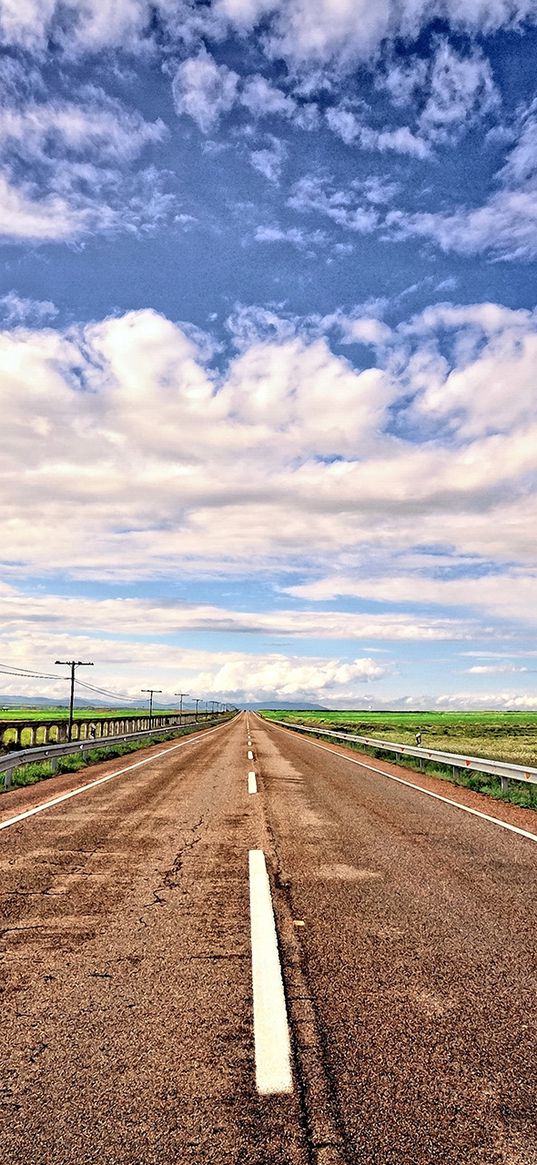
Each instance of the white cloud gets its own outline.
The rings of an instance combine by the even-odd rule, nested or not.
[[[118,0],[112,5],[103,5],[101,0],[0,0],[0,43],[16,46],[35,52],[44,52],[51,34],[68,54],[83,52],[93,53],[105,48],[122,48],[133,49],[138,48],[145,36],[150,13],[149,0]]]
[[[14,151],[33,162],[46,160],[51,154],[71,153],[123,162],[137,157],[146,144],[161,141],[166,132],[162,121],[146,122],[137,111],[127,109],[119,102],[111,99],[101,90],[89,88],[80,92],[80,102],[65,102],[53,101],[0,107],[0,143],[4,151]]]
[[[16,642],[46,627],[52,635],[74,633],[132,636],[133,628],[143,628],[143,634],[154,638],[195,631],[227,636],[254,633],[272,637],[296,639],[309,638],[354,641],[391,641],[395,642],[464,640],[470,637],[473,628],[470,621],[394,614],[357,615],[352,612],[286,609],[263,611],[235,610],[210,604],[130,598],[93,599],[80,596],[72,598],[66,595],[46,594],[31,596],[6,583],[1,588],[0,634],[8,637],[17,632]]]
[[[300,250],[308,250],[313,247],[324,246],[327,242],[326,234],[322,230],[309,231],[296,227],[283,227],[276,225],[259,225],[254,232],[255,241],[262,243],[288,243]]]
[[[355,145],[364,150],[381,152],[391,151],[423,160],[430,158],[433,144],[455,139],[476,120],[497,111],[500,101],[489,62],[477,48],[465,56],[457,53],[446,39],[440,39],[429,61],[415,58],[410,65],[389,64],[385,73],[377,72],[376,87],[387,89],[395,105],[409,105],[419,94],[422,106],[420,115],[413,111],[414,126],[406,125],[376,129],[367,122],[371,112],[366,108],[359,114],[345,102],[329,107],[326,112],[326,120],[330,128],[348,145]]]
[[[484,674],[526,673],[530,670],[527,667],[514,665],[505,663],[496,665],[475,665],[465,670],[467,674],[481,675]]]
[[[482,117],[496,109],[499,104],[499,95],[493,79],[490,63],[477,48],[465,56],[458,54],[446,40],[441,40],[432,61],[428,99],[420,118],[420,129],[434,139],[451,134],[469,124],[477,116]]]
[[[239,309],[231,322],[240,352],[220,374],[209,373],[195,338],[153,311],[141,311],[66,332],[20,329],[0,333],[0,376],[3,424],[11,436],[1,459],[2,539],[18,569],[62,570],[76,577],[134,578],[206,571],[218,576],[265,570],[271,565],[345,578],[363,597],[390,602],[441,602],[513,619],[529,610],[534,550],[527,533],[537,522],[537,497],[532,482],[537,470],[537,425],[530,390],[535,326],[533,318],[485,304],[453,309],[451,321],[458,336],[467,321],[485,320],[490,331],[469,353],[462,345],[437,363],[438,388],[419,357],[432,351],[431,329],[451,319],[447,305],[421,318],[392,333],[369,313],[306,320],[282,319],[276,311]],[[395,556],[419,545],[437,546],[455,562],[527,563],[527,582],[505,567],[504,589],[514,597],[512,607],[499,598],[492,578],[451,581],[428,590],[415,572],[400,584]],[[379,345],[388,366],[358,370],[331,350],[323,332],[336,327],[342,336]],[[376,630],[390,638],[470,634],[460,621],[446,628],[441,613],[432,619],[383,622]],[[353,635],[352,626],[324,613],[329,634]],[[374,619],[356,616],[357,635],[375,635]],[[301,617],[288,616],[272,629],[302,628]],[[318,623],[305,616],[307,633],[322,634]],[[398,420],[397,436],[390,424],[395,407]],[[324,597],[313,589],[300,598]],[[495,432],[489,432],[492,400]]]
[[[358,60],[367,61],[374,57],[383,41],[391,41],[398,37],[414,39],[429,22],[439,18],[447,20],[453,29],[469,32],[492,32],[501,27],[517,27],[525,20],[536,20],[537,6],[534,0],[379,0],[373,5],[367,0],[342,0],[335,6],[332,0],[215,0],[211,12],[228,20],[231,26],[243,32],[256,28],[260,22],[269,20],[268,47],[273,56],[286,59],[292,66],[304,69],[318,64],[350,66]]]
[[[420,212],[412,214],[399,210],[389,212],[386,221],[394,236],[401,238],[418,237],[434,240],[445,252],[454,251],[464,254],[485,254],[509,260],[530,259],[537,255],[537,164],[534,146],[537,141],[537,114],[533,104],[523,117],[515,145],[497,176],[500,186],[482,205],[472,208],[462,206],[450,211]]]
[[[428,63],[424,58],[414,57],[407,64],[392,60],[387,63],[385,72],[378,71],[375,79],[378,88],[386,90],[394,105],[403,107],[411,103],[417,94],[425,85],[428,72]]]
[[[528,711],[537,710],[537,695],[529,693],[523,694],[515,692],[489,692],[477,694],[471,691],[463,691],[440,696],[435,699],[434,704],[438,708],[451,710],[476,709],[522,711]]]
[[[430,156],[430,148],[426,140],[417,136],[406,126],[393,129],[375,130],[363,122],[354,112],[341,106],[331,106],[326,113],[326,119],[329,126],[347,145],[356,144],[365,150],[381,152],[390,151],[423,159]]]
[[[248,78],[243,87],[240,100],[243,105],[257,118],[273,115],[278,115],[294,119],[297,107],[295,101],[269,82],[263,76],[258,74]]]
[[[537,612],[532,601],[537,585],[536,571],[508,570],[501,573],[477,574],[473,572],[454,578],[430,575],[416,569],[403,572],[394,560],[390,576],[372,575],[364,578],[349,576],[329,576],[313,582],[287,588],[287,592],[302,600],[328,601],[340,597],[352,597],[397,605],[419,604],[422,610],[435,605],[443,610],[456,609],[455,619],[461,611],[477,613],[483,618],[492,617],[496,620],[506,620],[515,624],[520,620],[530,625],[537,621]]]
[[[218,65],[210,54],[203,48],[197,56],[188,58],[180,64],[174,78],[172,88],[175,105],[178,115],[189,115],[204,133],[214,128],[223,114],[230,111],[237,99],[239,78],[237,74],[225,65]]]
[[[343,334],[342,338],[345,343],[361,343],[376,346],[382,345],[389,341],[392,335],[391,330],[381,321],[372,317],[342,319],[340,324]]]
[[[341,227],[357,233],[370,233],[378,224],[377,212],[361,198],[359,193],[352,188],[344,190],[338,189],[330,180],[312,175],[306,175],[295,184],[288,200],[288,205],[295,210],[308,213],[314,212],[327,217]]]
[[[24,239],[38,242],[55,241],[68,241],[84,233],[89,227],[89,216],[87,208],[70,206],[64,198],[53,194],[40,198],[28,185],[13,186],[5,176],[0,173],[0,239]]]
[[[249,156],[252,166],[264,177],[269,181],[276,184],[279,182],[283,165],[287,155],[287,151],[283,142],[273,136],[271,136],[269,145],[265,148],[252,151]]]
[[[48,103],[31,101],[22,105],[4,105],[0,110],[0,143],[2,147],[3,166],[0,175],[0,234],[5,238],[60,242],[74,240],[89,232],[135,230],[150,226],[168,214],[172,198],[163,192],[161,176],[151,167],[132,173],[128,167],[147,145],[160,141],[166,132],[163,123],[147,123],[140,114],[107,97],[101,90],[89,87],[79,93],[80,103],[52,101]],[[23,183],[20,178],[21,169],[29,178]]]
[[[413,38],[430,22],[438,18],[445,19],[455,30],[490,33],[501,27],[517,27],[525,20],[534,21],[537,15],[535,0],[381,0],[373,6],[366,0],[341,0],[336,8],[331,0],[216,0],[201,8],[170,0],[119,0],[112,7],[103,5],[100,0],[2,0],[0,10],[0,41],[5,44],[21,46],[34,51],[45,51],[50,35],[69,53],[96,52],[108,47],[136,51],[152,40],[151,17],[154,13],[165,25],[169,37],[187,43],[202,34],[223,37],[228,26],[242,34],[268,22],[267,46],[270,53],[300,67],[338,63],[339,67],[374,56],[383,41],[398,37]]]
[[[17,326],[24,323],[28,324],[39,325],[51,320],[57,316],[58,310],[51,301],[41,301],[19,296],[17,292],[13,290],[0,297],[0,317],[4,325],[10,327]]]
[[[318,698],[323,699],[348,697],[361,684],[380,679],[386,671],[372,658],[360,658],[347,662],[343,660],[302,660],[284,655],[275,655],[263,660],[250,659],[231,660],[214,672],[202,673],[198,678],[198,687],[205,691],[229,692],[237,699],[240,695],[247,701],[269,699],[274,696],[280,699]]]

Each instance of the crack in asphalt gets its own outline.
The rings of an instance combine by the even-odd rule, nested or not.
[[[155,906],[167,906],[167,898],[162,896],[168,891],[177,889],[180,885],[184,860],[186,855],[201,841],[201,832],[205,819],[203,815],[191,827],[192,838],[185,841],[176,854],[171,866],[165,870],[157,887],[152,889],[152,900],[144,906],[144,911]],[[147,926],[142,916],[139,921]]]

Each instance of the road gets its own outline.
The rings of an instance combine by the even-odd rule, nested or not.
[[[236,720],[181,743],[157,746],[129,759],[118,776],[118,760],[4,795],[0,803],[2,1053],[0,1127],[1,1165],[155,1165],[203,1163],[269,1165],[537,1165],[536,842],[357,765],[355,758],[242,713]],[[250,931],[249,857],[253,852],[269,873],[290,1042],[290,1091],[260,1093],[263,1065],[262,1007],[267,1006],[272,1053],[279,1055],[278,986],[262,1000],[263,984],[255,984],[256,1028],[252,995],[252,944],[270,940],[270,920],[261,917],[256,937]],[[8,826],[14,816],[103,777],[110,779]],[[537,833],[532,813],[502,808],[501,816]],[[263,948],[256,966],[262,977],[272,958]],[[449,797],[452,787],[423,780]]]

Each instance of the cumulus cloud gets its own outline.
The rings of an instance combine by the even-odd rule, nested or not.
[[[370,315],[316,322],[317,334],[302,334],[299,321],[281,320],[277,313],[238,312],[234,325],[241,349],[219,376],[209,372],[195,337],[151,310],[141,311],[68,331],[22,328],[0,334],[0,363],[3,423],[10,434],[1,469],[3,538],[13,560],[33,569],[64,569],[76,576],[133,577],[206,569],[219,575],[266,568],[269,562],[295,568],[360,562],[360,594],[365,594],[364,563],[381,551],[388,556],[419,543],[451,547],[452,554],[504,561],[532,561],[527,532],[537,520],[537,498],[531,483],[536,470],[537,427],[530,397],[536,322],[530,317],[484,305],[482,315],[492,333],[471,354],[455,345],[451,363],[442,356],[438,384],[432,387],[414,359],[432,348],[424,319],[411,320],[406,331],[392,333]],[[379,345],[385,365],[358,370],[331,350],[321,327],[347,326],[347,338]],[[460,333],[465,311],[474,328],[481,310],[476,306],[457,309]],[[494,432],[490,432],[490,392],[497,393]],[[449,317],[448,306],[442,305],[434,325]],[[392,429],[392,411],[398,405],[398,433]],[[430,623],[415,634],[437,634]],[[410,632],[391,626],[396,637]],[[401,436],[405,417],[410,436]],[[493,583],[481,580],[481,594]]]
[[[413,39],[431,21],[444,18],[454,30],[470,33],[481,32],[489,33],[503,27],[517,28],[525,21],[536,21],[537,11],[535,0],[381,0],[373,6],[366,0],[342,0],[336,7],[328,0],[215,0],[201,7],[175,0],[117,0],[112,9],[97,0],[26,0],[23,4],[10,0],[2,0],[0,11],[0,44],[20,46],[35,52],[44,52],[50,39],[68,54],[93,53],[108,47],[137,51],[155,42],[151,17],[162,24],[172,41],[192,43],[202,35],[221,39],[229,29],[242,34],[264,26],[266,51],[279,59],[284,58],[293,68],[347,66],[375,55],[382,43],[398,38]]]
[[[315,320],[282,319],[276,310],[239,309],[233,321],[240,351],[219,374],[207,369],[208,344],[153,311],[142,311],[63,331],[29,325],[0,333],[0,376],[3,424],[10,435],[0,467],[3,545],[8,546],[12,572],[60,570],[76,578],[182,577],[199,570],[219,577],[242,576],[275,564],[317,580],[290,587],[292,599],[272,611],[236,610],[217,605],[134,599],[93,600],[41,594],[31,600],[11,586],[1,588],[0,638],[3,660],[41,667],[70,648],[103,663],[108,686],[131,683],[134,667],[158,668],[159,685],[177,691],[177,648],[163,643],[190,633],[340,640],[357,643],[354,659],[313,660],[296,655],[286,671],[280,656],[206,655],[187,664],[181,647],[181,687],[229,698],[355,700],[362,680],[380,678],[371,643],[471,642],[477,634],[516,636],[534,624],[535,562],[529,531],[537,523],[537,427],[529,393],[536,321],[532,314],[492,304],[454,305],[441,302],[392,331],[367,310]],[[331,350],[324,333],[334,328],[381,351],[383,365],[358,370]],[[420,370],[439,339],[436,387]],[[498,377],[495,432],[489,433],[493,369]],[[331,609],[330,604],[345,594],[358,601],[356,611]],[[129,642],[138,627],[154,643]],[[407,418],[408,437],[402,436],[401,418]],[[399,420],[397,433],[391,424],[395,407]]]
[[[203,132],[207,132],[216,126],[221,116],[232,108],[236,101],[239,76],[225,65],[218,65],[206,49],[201,49],[197,56],[188,58],[179,65],[173,81],[172,88],[176,110],[179,115],[185,114],[192,118]]]
[[[248,78],[243,88],[240,99],[242,104],[257,118],[273,115],[278,115],[290,118],[295,117],[297,107],[295,100],[287,95],[261,75],[257,74]]]
[[[15,0],[0,0],[0,43],[40,53],[44,52],[51,37],[69,54],[81,52],[93,53],[104,48],[120,47],[133,49],[139,46],[145,35],[150,15],[150,6],[148,0],[117,0],[113,6],[103,6],[100,0],[25,0],[22,4]]]
[[[383,41],[391,41],[398,37],[415,39],[423,27],[438,18],[447,20],[454,29],[471,33],[477,31],[492,32],[501,27],[517,27],[525,20],[536,20],[537,6],[534,0],[445,0],[382,0],[372,6],[368,0],[343,0],[336,6],[327,0],[215,0],[212,11],[227,20],[230,26],[243,31],[255,29],[261,21],[270,21],[267,42],[269,50],[276,57],[285,59],[296,68],[321,63],[328,65],[337,63],[340,68],[360,60],[366,60],[376,53]]]

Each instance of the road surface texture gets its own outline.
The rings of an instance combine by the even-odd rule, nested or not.
[[[243,714],[234,721],[181,743],[171,743],[2,796],[0,805],[2,1050],[0,1128],[0,1165],[190,1165],[194,1163],[255,1165],[537,1165],[536,842],[365,769],[344,753]],[[293,1092],[261,1096],[256,1089],[248,869],[251,850],[264,853],[271,883],[291,1041]],[[13,816],[123,767],[138,767],[2,829]],[[506,809],[503,818],[537,834],[537,815]],[[429,780],[423,783],[449,797],[450,786]],[[475,802],[495,816],[493,802]]]

